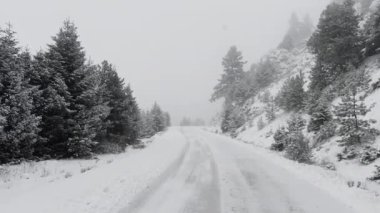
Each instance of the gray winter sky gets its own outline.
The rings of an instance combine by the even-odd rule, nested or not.
[[[245,59],[250,63],[257,61],[263,54],[276,47],[286,31],[290,14],[294,11],[301,15],[309,13],[316,23],[320,13],[330,0],[32,0],[3,0],[0,9],[0,22],[11,22],[17,32],[20,43],[33,51],[46,48],[46,44],[51,42],[51,36],[56,34],[64,19],[69,18],[75,22],[78,28],[82,44],[85,48],[88,56],[96,63],[106,58],[117,67],[119,73],[133,88],[140,107],[144,109],[149,107],[156,101],[166,110],[170,112],[175,122],[185,116],[209,119],[219,110],[219,104],[210,104],[208,100],[217,81],[222,71],[221,60],[231,45],[236,45],[243,53]]]

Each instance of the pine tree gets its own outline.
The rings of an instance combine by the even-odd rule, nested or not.
[[[380,6],[379,4],[376,10],[370,17],[365,25],[365,46],[364,55],[368,57],[374,55],[379,52],[380,44]]]
[[[245,120],[240,108],[229,103],[225,103],[223,111],[222,123],[221,124],[221,129],[223,133],[227,133],[228,132],[234,134],[236,130],[242,126],[245,122]]]
[[[106,124],[105,129],[101,135],[97,134],[101,141],[107,143],[111,142],[117,144],[123,150],[128,145],[137,143],[139,135],[140,111],[134,98],[130,86],[124,86],[124,80],[119,77],[114,67],[106,61],[103,61],[101,66],[99,67],[101,79],[101,84],[104,88],[103,100],[107,103],[110,108],[110,111],[105,120]]]
[[[379,135],[379,131],[371,127],[371,124],[377,122],[374,120],[365,120],[363,117],[371,110],[364,104],[363,97],[360,97],[359,93],[368,89],[369,77],[362,73],[355,73],[352,77],[350,82],[347,87],[344,91],[342,98],[341,103],[334,107],[334,113],[340,126],[338,130],[339,135],[343,138],[339,142],[347,146],[358,145],[375,140],[376,136]]]
[[[302,118],[303,117],[299,114],[293,114],[289,120],[287,122],[288,127],[287,128],[288,132],[292,133],[295,132],[302,132],[306,125],[306,120]]]
[[[276,119],[276,116],[277,106],[275,102],[275,100],[269,93],[268,101],[266,102],[265,109],[265,113],[266,113],[265,115],[267,119],[268,122],[270,122]]]
[[[235,102],[235,95],[237,91],[237,87],[244,77],[243,67],[246,62],[243,59],[241,52],[237,50],[238,49],[234,46],[230,48],[227,54],[223,59],[222,64],[224,68],[224,72],[221,79],[214,89],[214,92],[211,99],[213,101],[223,98],[227,101],[231,102]]]
[[[152,136],[156,133],[153,127],[153,123],[152,116],[150,113],[150,111],[142,111],[141,114],[140,133],[140,137],[143,138],[147,138]]]
[[[39,141],[35,146],[35,156],[47,158],[52,157],[56,158],[63,157],[66,153],[66,144],[68,132],[67,131],[67,124],[66,120],[69,114],[68,104],[67,101],[69,94],[67,87],[61,75],[62,66],[61,66],[57,55],[48,53],[38,52],[32,61],[32,68],[27,74],[30,80],[31,85],[38,87],[39,96],[34,96],[35,111],[36,115],[41,116],[41,120],[40,127],[41,129]]]
[[[332,83],[343,73],[348,73],[350,65],[351,66],[357,67],[360,61],[361,39],[359,32],[359,19],[354,8],[354,2],[351,0],[345,0],[343,4],[333,3],[328,5],[321,15],[317,29],[308,42],[308,45],[312,52],[312,53],[316,55],[316,64],[311,73],[311,78],[310,89],[314,91],[321,91],[328,85]]]
[[[63,146],[65,155],[65,157],[86,157],[91,156],[95,143],[94,139],[96,135],[92,130],[88,121],[95,119],[98,115],[93,114],[93,107],[91,100],[84,98],[92,89],[87,80],[92,73],[90,67],[85,64],[85,54],[78,38],[77,29],[73,23],[69,21],[65,21],[59,32],[53,39],[54,43],[49,45],[49,49],[47,54],[57,61],[52,62],[59,73],[60,73],[67,87],[68,95],[65,100],[68,104],[69,113],[64,122],[65,135],[62,135]]]
[[[297,47],[299,47],[305,44],[306,39],[308,39],[312,33],[313,27],[313,25],[309,16],[305,16],[304,20],[302,21],[299,20],[297,14],[293,13],[290,19],[289,24],[289,28],[283,40],[278,47],[279,48],[285,49],[289,51]]]
[[[165,121],[165,125],[166,127],[170,127],[171,125],[171,118],[169,113],[167,112],[165,112],[164,115]]]
[[[311,132],[316,132],[320,130],[321,126],[322,126],[326,123],[332,120],[332,115],[330,111],[329,106],[327,101],[321,100],[315,108],[311,114],[311,118],[308,127],[308,131]]]
[[[304,82],[304,78],[302,72],[300,72],[300,74],[287,80],[284,84],[276,98],[278,105],[286,111],[291,112],[297,112],[301,110],[305,107],[305,102],[306,94],[303,88]]]
[[[263,61],[262,61],[258,66],[254,76],[255,80],[255,85],[260,89],[261,89],[268,87],[271,83],[275,82],[274,81],[277,77],[277,71],[273,63],[273,62],[268,59],[267,59]]]
[[[166,126],[165,125],[165,120],[163,112],[161,109],[161,107],[156,103],[152,106],[151,112],[153,124],[153,128],[156,133],[159,132],[164,131]]]
[[[25,77],[27,64],[25,64],[26,60],[22,60],[17,43],[14,37],[14,33],[10,25],[4,29],[0,29],[0,116],[1,120],[0,143],[0,164],[20,159],[31,159],[33,155],[33,145],[37,142],[39,129],[38,128],[40,118],[33,114],[33,101],[31,95],[33,89]]]

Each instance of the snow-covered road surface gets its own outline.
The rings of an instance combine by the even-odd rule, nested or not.
[[[185,212],[193,213],[202,212],[208,213],[213,212],[227,212],[278,213],[295,212],[316,213],[355,212],[347,205],[342,203],[313,184],[297,178],[295,175],[273,163],[268,159],[255,155],[253,147],[239,143],[228,138],[204,131],[198,128],[185,128],[181,129],[174,129],[170,131],[179,131],[184,135],[186,146],[178,160],[149,190],[142,193],[133,200],[130,205],[120,211],[120,213],[137,212],[145,213],[154,212],[170,213]]]
[[[377,197],[359,204],[355,189],[349,189],[341,184],[342,193],[332,187],[320,187],[317,183],[330,183],[323,175],[315,182],[302,175],[308,172],[295,172],[296,164],[268,151],[219,135],[194,127],[185,128],[173,127],[157,138],[143,150],[129,150],[125,154],[106,156],[99,156],[100,160],[80,160],[50,161],[34,163],[32,170],[17,166],[8,169],[10,175],[16,167],[21,171],[33,171],[22,174],[22,178],[12,178],[2,182],[0,176],[0,213],[7,213],[138,213],[217,213],[221,212],[278,213],[294,212],[299,213],[349,213],[354,212],[367,213],[378,212],[372,203],[378,202]],[[320,171],[307,166],[299,165],[307,171]],[[347,196],[354,191],[353,196]]]

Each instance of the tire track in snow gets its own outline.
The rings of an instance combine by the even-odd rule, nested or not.
[[[211,154],[209,147],[203,145],[195,135],[189,135],[182,131],[182,133],[186,139],[186,146],[179,159],[172,165],[158,178],[154,182],[149,188],[138,196],[128,207],[123,209],[120,213],[129,212],[181,212],[188,213],[215,212],[220,212],[220,197],[216,165]]]
[[[189,151],[190,144],[189,144],[188,140],[186,140],[186,144],[185,146],[176,160],[159,176],[151,183],[149,187],[147,187],[145,191],[140,192],[136,197],[131,203],[129,203],[127,207],[120,210],[119,213],[126,213],[133,212],[134,209],[138,209],[142,206],[149,195],[150,194],[157,190],[161,185],[164,182],[171,177],[175,175],[175,174],[179,169],[183,162],[186,156]]]

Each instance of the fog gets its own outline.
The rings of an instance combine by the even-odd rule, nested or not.
[[[149,108],[156,101],[171,114],[175,124],[184,116],[208,119],[214,115],[220,108],[219,103],[210,103],[209,99],[213,89],[222,71],[221,60],[231,45],[235,45],[243,52],[244,58],[248,61],[247,68],[249,64],[258,60],[264,54],[278,45],[287,29],[288,20],[292,12],[296,12],[301,16],[308,13],[316,24],[320,13],[330,0],[181,0],[141,0],[137,1],[127,0],[33,0],[14,0],[6,2],[7,7],[0,7],[0,19],[2,23],[10,22],[14,27],[21,45],[27,47],[33,52],[46,48],[46,44],[51,42],[51,36],[55,35],[65,19],[69,18],[76,23],[81,40],[88,57],[96,63],[106,59],[115,65],[120,75],[131,85],[141,109]]]

